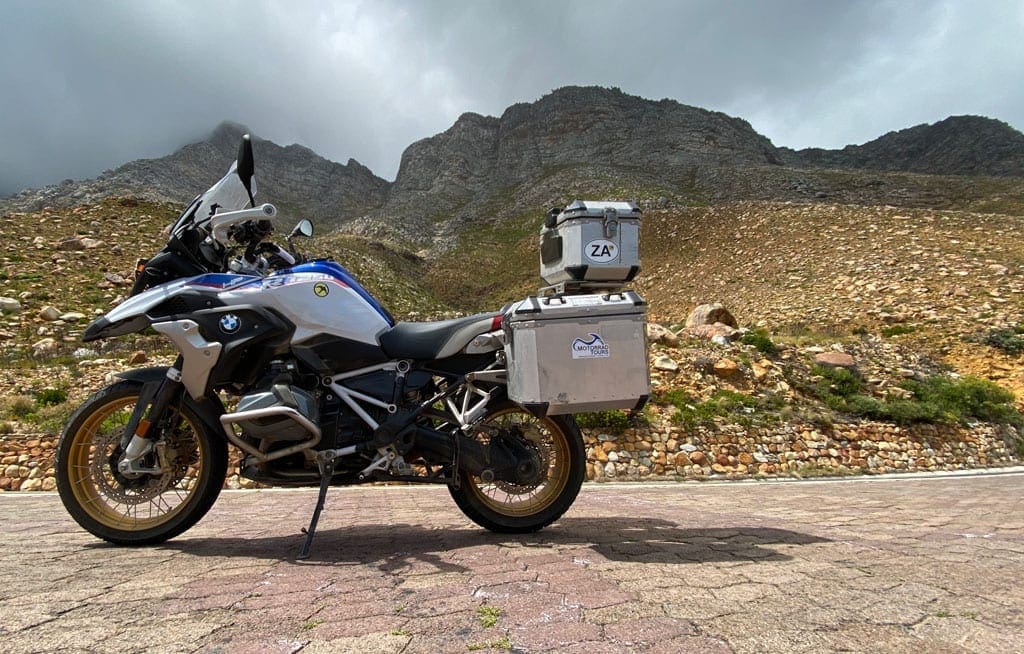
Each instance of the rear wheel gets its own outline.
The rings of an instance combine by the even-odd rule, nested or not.
[[[120,381],[100,391],[88,399],[72,416],[61,437],[56,458],[56,475],[59,494],[66,508],[79,525],[97,537],[117,544],[140,545],[162,542],[187,530],[209,510],[219,493],[226,475],[227,451],[225,440],[214,435],[185,400],[171,409],[167,426],[157,438],[155,451],[145,457],[145,465],[162,468],[159,473],[124,476],[116,469],[122,453],[120,441],[143,387],[142,382]]]
[[[477,440],[486,443],[497,434],[505,438],[516,438],[530,450],[539,464],[539,474],[532,474],[528,484],[497,480],[486,481],[463,470],[459,471],[460,483],[458,488],[448,487],[458,507],[472,520],[488,530],[503,533],[526,533],[539,530],[561,517],[575,499],[585,477],[585,452],[579,428],[571,416],[556,416],[537,418],[512,402],[505,402],[495,407],[483,420],[476,434]]]

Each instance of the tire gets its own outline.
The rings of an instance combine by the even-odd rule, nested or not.
[[[211,431],[187,398],[171,409],[178,415],[173,429],[167,429],[161,439],[169,451],[170,469],[160,475],[145,475],[133,480],[114,473],[110,461],[143,387],[142,382],[125,380],[104,388],[85,401],[71,417],[59,441],[56,458],[57,487],[64,506],[79,525],[98,538],[120,545],[145,545],[159,543],[183,533],[201,519],[214,503],[225,480],[227,465],[227,440]]]
[[[501,533],[528,533],[537,531],[559,519],[574,501],[585,478],[585,452],[580,430],[571,416],[554,416],[538,419],[515,403],[507,401],[495,406],[483,419],[483,424],[505,428],[518,427],[520,433],[534,444],[547,470],[543,480],[536,484],[524,486],[498,481],[488,483],[463,470],[459,471],[459,487],[448,486],[452,497],[464,514],[477,524],[491,531]],[[483,440],[489,437],[484,433],[478,432],[477,438]]]

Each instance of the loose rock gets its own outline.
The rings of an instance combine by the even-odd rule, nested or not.
[[[724,378],[732,378],[739,374],[739,367],[737,363],[728,358],[724,358],[717,361],[714,365],[714,373],[718,376]]]
[[[146,353],[140,350],[132,353],[129,358],[127,363],[130,365],[135,365],[145,363],[148,359]]]
[[[61,313],[57,308],[48,305],[44,307],[38,312],[37,317],[42,320],[51,322],[60,319]]]
[[[9,313],[16,313],[21,311],[22,307],[19,301],[15,299],[7,297],[0,297],[0,312]]]
[[[655,360],[653,366],[656,369],[671,372],[675,372],[679,370],[678,364],[670,357],[666,355],[660,355]]]
[[[647,337],[649,342],[662,344],[671,347],[677,346],[679,342],[678,336],[674,332],[663,326],[656,323],[647,323]]]

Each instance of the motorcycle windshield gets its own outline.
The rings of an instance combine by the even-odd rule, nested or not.
[[[215,213],[239,210],[248,207],[250,203],[248,194],[237,173],[237,162],[233,162],[224,176],[208,190],[194,200],[178,220],[172,229],[172,234],[180,236],[182,231],[191,227],[205,228],[210,219]],[[253,177],[252,184],[253,197],[256,195],[256,183]]]

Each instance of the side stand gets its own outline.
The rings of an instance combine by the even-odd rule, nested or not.
[[[309,525],[305,530],[306,537],[298,558],[300,560],[304,560],[309,558],[312,541],[314,536],[321,513],[324,507],[327,492],[333,475],[334,467],[334,461],[333,457],[329,458],[318,456],[318,465],[321,479],[317,503]]]

